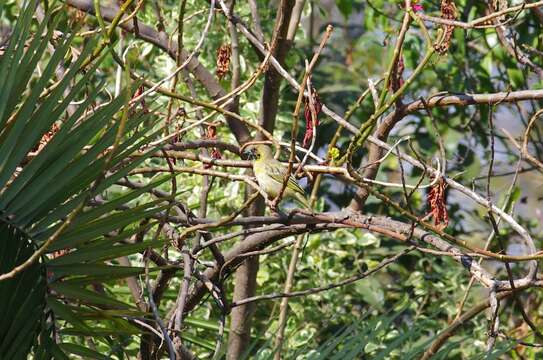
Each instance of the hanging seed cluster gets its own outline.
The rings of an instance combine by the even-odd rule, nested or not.
[[[213,140],[217,139],[217,130],[215,125],[209,125],[206,131],[205,138],[209,140]],[[210,154],[211,158],[214,159],[219,159],[223,158],[221,153],[217,148],[213,148]],[[204,164],[204,168],[207,169],[211,168],[214,165],[210,164]]]
[[[38,146],[32,151],[36,152],[40,152],[49,142],[53,137],[59,130],[59,126],[55,123],[54,122],[50,130],[44,134],[40,140]]]
[[[455,27],[451,25],[443,25],[443,35],[440,41],[437,42],[434,46],[435,50],[441,55],[445,54],[449,49],[453,33]],[[457,16],[457,10],[455,5],[454,0],[441,0],[441,18],[448,20],[456,20]]]
[[[304,98],[304,117],[306,122],[306,126],[305,131],[303,142],[303,147],[307,148],[311,142],[315,128],[319,125],[319,121],[318,116],[322,109],[322,104],[318,95],[314,88],[311,93],[312,98],[311,102],[308,98]],[[312,111],[316,112],[315,113],[315,122],[313,125],[313,118]],[[313,103],[314,109],[311,108]]]
[[[445,183],[442,177],[430,190],[428,194],[428,202],[432,216],[434,219],[435,225],[438,225],[442,228],[446,228],[448,224],[449,220],[448,212],[447,212],[445,200]]]
[[[231,57],[231,44],[222,44],[217,51],[217,67],[216,74],[219,79],[221,79],[228,73]]]
[[[403,54],[400,54],[398,60],[393,69],[390,81],[390,87],[392,92],[396,92],[403,84],[404,82],[402,77],[405,67],[404,59],[403,58]]]

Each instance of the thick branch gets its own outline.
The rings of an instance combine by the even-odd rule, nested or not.
[[[206,270],[205,276],[213,282],[221,281],[221,276],[227,273],[245,259],[242,255],[247,252],[260,250],[285,237],[310,232],[319,232],[348,227],[360,228],[375,232],[402,241],[407,241],[412,233],[413,238],[430,245],[442,251],[453,254],[452,258],[465,268],[486,287],[494,286],[499,291],[510,290],[511,286],[508,280],[496,280],[470,256],[451,244],[424,230],[417,228],[412,231],[412,225],[384,217],[368,216],[357,213],[344,212],[327,214],[328,222],[321,216],[319,224],[310,224],[286,225],[281,229],[271,228],[267,231],[254,234],[249,236],[242,242],[233,247],[224,255],[225,265],[221,267],[216,265]],[[204,285],[198,284],[188,298],[186,311],[191,311],[199,302],[207,290]],[[535,279],[528,280],[515,280],[515,288],[522,288],[532,285],[536,285]]]

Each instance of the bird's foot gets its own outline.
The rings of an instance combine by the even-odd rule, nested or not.
[[[279,198],[275,197],[277,198],[275,198],[271,201],[269,205],[272,210],[272,211],[277,212],[279,202]]]

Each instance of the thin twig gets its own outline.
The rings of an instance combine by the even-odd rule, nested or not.
[[[375,268],[353,276],[340,282],[320,287],[288,293],[275,293],[248,298],[235,302],[231,303],[231,307],[235,307],[263,300],[270,300],[287,297],[288,298],[304,296],[321,292],[347,285],[362,279],[376,272],[394,262],[399,258],[415,249],[415,245],[407,248],[399,253],[380,262]]]

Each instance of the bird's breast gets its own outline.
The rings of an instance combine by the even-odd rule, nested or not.
[[[281,191],[282,185],[281,183],[273,179],[268,173],[266,169],[266,164],[255,163],[253,166],[253,171],[260,187],[266,192],[269,197],[276,197],[279,193]]]

